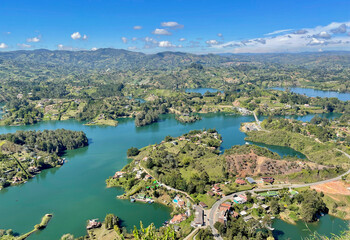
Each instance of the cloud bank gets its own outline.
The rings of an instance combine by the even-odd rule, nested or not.
[[[318,51],[319,49],[328,50],[350,50],[350,39],[348,31],[350,27],[350,22],[344,22],[340,23],[334,22],[326,26],[318,26],[314,28],[308,28],[302,29],[292,32],[292,29],[278,30],[267,34],[262,38],[256,38],[239,41],[231,41],[220,44],[210,44],[206,42],[214,52],[250,53],[259,53],[282,52]]]

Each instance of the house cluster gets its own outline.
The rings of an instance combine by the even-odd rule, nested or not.
[[[13,180],[12,184],[13,183],[14,184],[22,182],[22,178],[20,177],[15,177],[17,176],[13,177],[12,181]]]
[[[252,112],[245,108],[241,107],[234,107],[232,108],[236,110],[243,115],[248,115],[252,114]]]
[[[239,214],[232,209],[232,204],[227,202],[221,203],[218,209],[218,221],[224,224],[226,224],[227,220],[228,217],[230,216],[234,218],[238,218]]]
[[[186,211],[185,213],[174,215],[172,219],[171,219],[169,223],[172,224],[176,224],[180,223],[185,220],[192,215],[190,210],[191,204],[189,201],[185,202],[186,201],[182,199],[180,195],[176,195],[174,199],[173,200],[174,205],[179,208],[181,209],[185,209]]]

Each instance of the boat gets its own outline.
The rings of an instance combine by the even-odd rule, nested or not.
[[[135,198],[131,197],[130,198],[130,202],[135,202],[136,201]]]

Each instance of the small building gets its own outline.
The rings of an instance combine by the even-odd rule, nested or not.
[[[242,185],[246,185],[246,181],[245,180],[241,178],[237,178],[235,181],[236,184]]]
[[[233,200],[235,203],[240,204],[244,204],[247,200],[239,196],[235,197],[234,196]]]
[[[253,216],[251,215],[249,215],[245,217],[242,219],[246,222],[247,222],[252,219],[253,219]]]
[[[125,172],[119,171],[118,171],[114,174],[113,178],[116,179],[124,176]]]
[[[238,218],[239,217],[239,213],[234,211],[231,211],[230,214],[233,218]]]
[[[185,220],[187,219],[187,218],[186,214],[177,214],[179,215],[174,215],[174,216],[170,221],[169,223],[172,224],[176,224],[180,223]]]
[[[89,219],[88,224],[86,228],[88,230],[95,228],[98,228],[102,226],[101,222],[97,221],[97,219],[92,219],[94,220],[90,220]]]
[[[226,224],[227,220],[227,218],[228,212],[226,211],[221,211],[219,212],[218,221],[221,223]]]
[[[267,204],[262,204],[261,207],[266,210],[271,206],[265,205]]]
[[[226,212],[230,210],[231,208],[231,204],[226,202],[227,203],[224,203],[220,204],[219,209],[219,211],[223,211]]]
[[[204,210],[201,208],[197,206],[195,208],[195,215],[194,220],[191,224],[192,227],[200,227],[204,225]]]
[[[152,175],[151,177],[148,173],[147,176],[146,174],[144,180],[147,180],[152,179]]]
[[[212,191],[208,191],[207,194],[210,196],[214,196],[215,195]]]
[[[204,208],[208,208],[208,207],[204,202],[200,202],[199,205],[200,207]]]
[[[247,212],[243,210],[243,212],[242,210],[239,214],[243,216],[247,215]]]
[[[246,180],[251,184],[256,184],[256,182],[253,178],[249,177],[246,177]]]
[[[221,189],[219,185],[217,184],[216,184],[212,187],[212,191],[216,193],[222,192],[221,191]]]
[[[272,177],[262,177],[261,179],[263,182],[273,184],[274,180],[274,178]]]

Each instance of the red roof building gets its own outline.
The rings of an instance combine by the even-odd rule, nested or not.
[[[241,178],[238,178],[235,180],[235,184],[236,183],[240,185],[245,185],[246,183],[246,181],[245,180]]]

